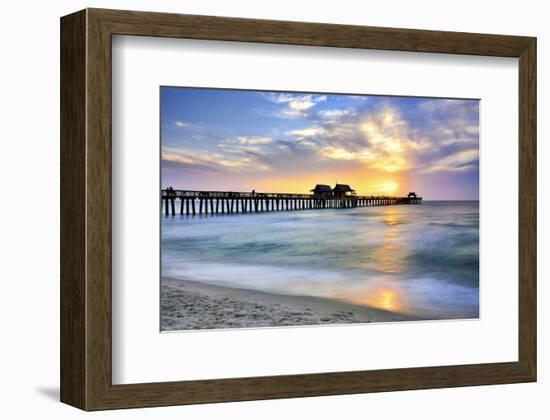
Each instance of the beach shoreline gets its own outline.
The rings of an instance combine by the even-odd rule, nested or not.
[[[312,325],[354,324],[361,323],[408,321],[420,319],[411,316],[366,306],[356,305],[333,299],[299,295],[290,295],[214,285],[190,280],[170,277],[161,277],[161,331],[174,331],[208,329],[277,327]]]

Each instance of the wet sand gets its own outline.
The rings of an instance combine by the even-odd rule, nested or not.
[[[161,331],[170,331],[206,329],[276,327],[285,326],[362,323],[412,320],[417,319],[410,316],[365,306],[355,305],[336,300],[306,296],[287,295],[213,285],[186,280],[163,277],[161,289]]]

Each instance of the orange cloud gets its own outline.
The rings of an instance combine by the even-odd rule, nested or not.
[[[368,168],[377,169],[391,173],[399,172],[409,169],[413,164],[409,152],[424,149],[427,145],[424,141],[411,138],[409,126],[396,109],[386,106],[375,113],[371,114],[352,127],[348,124],[343,126],[333,128],[329,133],[330,137],[338,140],[338,146],[328,145],[319,150],[319,156],[326,159],[343,160],[357,160],[365,163]],[[358,131],[363,137],[363,143],[358,145],[357,142],[349,142],[345,140]]]

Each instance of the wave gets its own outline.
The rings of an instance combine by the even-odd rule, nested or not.
[[[432,203],[419,206],[396,206],[335,210],[302,211],[290,214],[282,213],[205,218],[181,217],[167,218],[162,220],[162,276],[179,277],[208,283],[282,293],[301,294],[347,300],[371,305],[379,299],[377,293],[387,296],[399,296],[401,308],[412,314],[429,313],[476,313],[479,303],[479,254],[478,203]]]

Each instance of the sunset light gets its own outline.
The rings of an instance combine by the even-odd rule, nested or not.
[[[162,102],[162,185],[176,188],[239,191],[260,190],[278,192],[306,193],[318,183],[333,184],[337,181],[352,185],[358,194],[406,194],[408,189],[422,191],[426,199],[478,199],[478,139],[478,100],[441,100],[426,98],[371,96],[277,92],[262,92],[219,89],[162,88]]]
[[[395,182],[390,181],[380,185],[379,190],[382,193],[388,195],[394,195],[398,190],[399,185]]]

